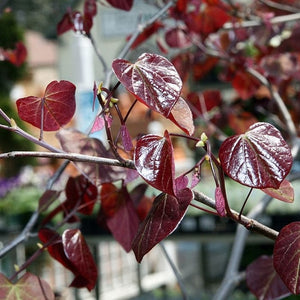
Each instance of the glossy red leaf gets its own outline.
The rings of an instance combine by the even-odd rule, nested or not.
[[[137,170],[141,177],[152,186],[161,191],[167,193],[171,195],[175,195],[175,190],[174,179],[175,170],[173,152],[173,147],[168,133],[166,130],[164,137],[159,136],[150,134],[142,137],[137,141],[136,147],[134,151],[134,162]]]
[[[122,187],[118,192],[118,207],[114,214],[106,219],[106,224],[116,240],[120,243],[124,250],[128,252],[131,250],[132,242],[137,232],[140,221],[135,208],[132,200],[126,188]]]
[[[146,218],[141,224],[132,245],[132,248],[135,254],[137,261],[140,262],[145,254],[149,252],[152,248],[174,231],[182,219],[193,197],[193,193],[189,188],[179,191],[176,197],[163,193],[156,197],[149,213]]]
[[[265,189],[262,189],[262,191],[274,198],[280,200],[284,202],[291,203],[294,201],[294,190],[292,185],[289,181],[285,179],[283,181],[278,189],[269,188]]]
[[[185,132],[186,134],[191,135],[193,134],[195,129],[193,121],[193,116],[190,107],[182,97],[179,97],[178,101],[174,105],[168,118],[170,120]]]
[[[249,265],[246,270],[246,280],[248,287],[251,291],[258,299],[263,300],[270,300],[281,299],[291,294],[290,292],[279,276],[275,270],[273,265],[273,261],[272,257],[265,256],[261,256]]]
[[[91,138],[84,134],[74,129],[62,129],[56,134],[64,151],[68,152],[79,153],[99,157],[111,158],[115,158],[111,152],[107,150],[100,140],[95,138]],[[87,176],[93,184],[98,185],[107,182],[112,182],[121,179],[123,179],[125,172],[123,168],[112,166],[102,164],[100,165],[93,163],[85,163],[77,162],[75,163],[79,170]]]
[[[292,159],[291,150],[277,129],[271,124],[261,122],[250,126],[249,130],[244,134],[233,136],[225,140],[222,144],[219,151],[219,157],[223,168],[226,174],[234,180],[244,185],[260,189],[267,188],[278,188],[289,172],[292,165]]]
[[[51,288],[47,282],[40,278],[30,273],[26,272],[16,283],[13,283],[2,274],[0,272],[0,299],[11,300],[15,300],[19,299],[26,300],[54,300],[55,298],[54,294]]]
[[[134,1],[132,0],[107,0],[108,3],[114,7],[119,9],[127,11],[131,10]]]
[[[49,254],[56,260],[69,270],[73,272],[73,273],[76,272],[76,269],[67,257],[64,251],[62,240],[61,236],[56,232],[53,230],[47,228],[43,228],[39,230],[38,234],[39,238],[44,244],[47,248]]]
[[[55,131],[70,121],[74,114],[76,106],[75,99],[75,93],[76,87],[69,81],[61,80],[63,81],[52,81],[46,88],[44,97],[40,98],[40,97],[31,96],[19,99],[16,104],[17,104],[18,113],[21,119],[31,124],[36,127],[44,130],[45,131]]]
[[[97,272],[97,268],[92,255],[86,242],[79,229],[69,229],[65,230],[62,236],[62,241],[65,253],[67,257],[70,261],[76,268],[77,272],[76,272],[74,281],[72,282],[70,286],[77,287],[85,287],[89,290],[93,289],[96,283],[98,274]]]
[[[221,217],[225,217],[226,216],[225,201],[221,188],[218,185],[215,190],[215,203],[216,209],[218,213]]]
[[[127,90],[135,96],[139,101],[143,103],[151,109],[160,113],[166,117],[169,115],[173,107],[179,98],[182,88],[182,82],[174,66],[165,58],[156,54],[143,53],[134,64],[122,59],[118,59],[114,60],[112,65],[114,72],[121,83],[125,86]]]

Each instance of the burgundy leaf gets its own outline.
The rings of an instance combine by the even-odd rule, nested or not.
[[[267,188],[278,188],[291,169],[292,163],[292,157],[290,149],[278,130],[271,124],[261,122],[250,126],[249,130],[244,134],[233,136],[225,140],[222,144],[219,151],[219,157],[223,168],[226,174],[234,180],[244,185],[260,189]]]
[[[78,131],[74,129],[62,129],[56,134],[59,140],[64,151],[69,152],[79,153],[99,157],[110,158],[114,158],[110,151],[107,150],[99,139],[91,138]],[[93,163],[86,163],[76,162],[76,165],[82,173],[83,172],[89,178],[92,183],[96,185],[96,186],[105,182],[110,182],[118,180],[123,178],[125,173],[123,168],[105,165],[100,165]]]
[[[186,175],[182,175],[178,177],[175,180],[176,191],[179,192],[179,191],[184,189],[187,188],[189,181],[187,176]]]
[[[27,272],[14,284],[2,274],[0,272],[0,299],[13,300],[19,299],[26,300],[55,300],[54,294],[51,288],[47,282],[40,278],[30,273]]]
[[[67,200],[63,204],[64,208],[70,211],[77,206],[79,212],[83,214],[88,215],[92,214],[94,206],[96,202],[98,193],[97,187],[90,182],[84,175],[82,175],[75,177],[70,177],[66,185],[65,192]]]
[[[226,216],[225,201],[221,188],[218,185],[215,190],[215,201],[216,209],[218,213],[221,217],[225,217]]]
[[[274,246],[273,259],[274,268],[277,272],[290,291],[294,294],[300,294],[300,235],[300,222],[292,222],[281,229]]]
[[[265,256],[261,256],[249,265],[246,270],[246,281],[248,286],[251,291],[258,299],[263,300],[270,300],[281,299],[291,294],[290,292],[279,276],[275,270],[273,265],[273,261],[272,257]]]
[[[136,168],[138,172],[144,179],[147,182],[154,187],[163,192],[167,193],[171,195],[175,195],[175,190],[174,179],[175,170],[173,152],[173,147],[168,133],[166,130],[164,137],[159,136],[150,134],[142,137],[137,141],[136,147],[134,151],[134,161]]]
[[[265,189],[262,189],[262,191],[274,198],[280,200],[284,202],[291,203],[294,201],[294,191],[293,187],[291,183],[285,179],[283,181],[278,189],[269,188]]]
[[[184,99],[180,97],[179,97],[178,101],[174,105],[168,118],[169,119],[185,132],[186,134],[191,135],[194,133],[195,128],[193,122],[193,116],[191,111],[188,105]]]
[[[174,48],[184,48],[189,47],[192,45],[191,40],[186,34],[184,30],[181,28],[175,27],[177,28],[173,28],[166,31],[165,36],[165,40],[168,46]]]
[[[62,80],[63,81],[52,81],[47,87],[45,91],[44,97],[40,98],[39,97],[31,96],[19,99],[16,104],[17,104],[18,113],[21,119],[37,127],[46,131],[53,131],[57,130],[62,126],[68,123],[74,115],[76,106],[75,101],[75,93],[76,87],[71,82]]]
[[[133,148],[132,140],[131,139],[130,134],[126,126],[127,125],[121,125],[120,131],[121,135],[122,143],[125,151],[131,151]]]
[[[137,234],[133,242],[132,247],[138,262],[141,262],[143,256],[147,253],[156,245],[174,231],[182,219],[193,197],[193,193],[189,188],[182,190],[177,194],[177,197],[162,193],[155,198],[152,208],[146,218],[141,224]]]
[[[56,232],[50,229],[46,228],[43,228],[39,230],[38,234],[39,238],[45,245],[46,246],[49,253],[53,258],[59,262],[65,267],[74,273],[76,269],[67,257],[64,251],[61,236]]]
[[[122,187],[118,192],[118,208],[114,214],[106,220],[107,225],[114,237],[122,246],[128,253],[131,250],[132,242],[137,232],[139,224],[139,218],[136,211],[131,198],[126,188]]]
[[[114,60],[112,66],[115,73],[120,82],[125,86],[127,90],[131,93],[140,101],[151,109],[160,113],[166,117],[168,117],[173,107],[179,98],[182,88],[182,82],[174,66],[165,58],[156,54],[143,53],[138,59],[135,64],[134,64],[122,59],[118,59]]]
[[[65,230],[62,236],[62,240],[64,251],[67,257],[70,261],[76,268],[77,272],[76,272],[74,281],[72,282],[71,286],[76,287],[85,287],[89,290],[92,290],[95,286],[98,274],[97,273],[97,268],[92,255],[84,238],[80,231],[77,229],[69,229]]]
[[[119,9],[127,11],[131,10],[134,1],[132,0],[107,0],[108,3],[114,7]]]

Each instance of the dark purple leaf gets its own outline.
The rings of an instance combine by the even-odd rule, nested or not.
[[[137,234],[133,242],[132,247],[138,262],[141,262],[143,256],[147,253],[156,245],[174,231],[182,219],[193,197],[193,194],[191,190],[187,188],[178,192],[177,197],[162,193],[155,198],[153,205],[145,220],[141,224]]]
[[[65,230],[62,236],[62,242],[65,254],[70,261],[76,268],[77,272],[76,272],[74,281],[71,284],[71,286],[76,287],[85,287],[89,290],[92,290],[95,286],[98,274],[97,273],[97,268],[92,255],[84,238],[80,231],[77,229],[69,229]]]
[[[281,229],[274,246],[273,259],[274,268],[277,272],[290,291],[294,294],[300,294],[300,235],[300,222],[292,222]]]
[[[125,86],[127,90],[131,93],[140,101],[151,109],[160,113],[166,117],[168,117],[173,107],[179,98],[182,88],[182,82],[174,66],[165,58],[156,54],[143,53],[134,64],[122,59],[118,59],[114,60],[112,66],[115,73],[120,82]]]
[[[134,151],[134,161],[136,168],[138,172],[144,179],[147,182],[154,187],[163,192],[167,193],[171,195],[175,195],[175,190],[174,179],[175,170],[173,152],[173,147],[168,133],[166,130],[164,137],[159,136],[150,134],[142,137],[137,141],[136,147]]]
[[[226,174],[234,180],[244,185],[260,189],[267,188],[278,188],[291,169],[292,163],[292,159],[291,150],[277,129],[269,123],[257,123],[249,127],[251,128],[244,134],[233,136],[225,140],[221,146],[219,152],[219,157],[223,168]]]
[[[45,131],[54,131],[58,129],[69,122],[74,115],[76,106],[75,101],[75,93],[76,87],[71,82],[62,80],[63,81],[52,81],[46,88],[44,97],[40,98],[40,97],[31,96],[19,99],[16,104],[17,104],[18,113],[21,119],[31,124],[36,127],[44,130]]]
[[[258,299],[263,300],[272,300],[281,299],[291,294],[290,292],[277,273],[274,268],[273,263],[272,257],[265,256],[261,256],[249,265],[246,270],[246,281],[248,286],[251,291]]]

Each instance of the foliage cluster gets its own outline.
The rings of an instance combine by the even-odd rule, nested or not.
[[[37,298],[54,299],[48,284],[28,272],[15,283],[16,276],[45,250],[75,275],[70,286],[92,290],[97,282],[97,268],[83,235],[79,229],[59,230],[67,224],[80,222],[81,215],[91,215],[96,203],[101,203],[97,212],[99,222],[106,225],[114,237],[126,251],[133,251],[138,262],[153,248],[173,232],[184,217],[188,208],[192,206],[223,218],[228,218],[275,241],[273,256],[262,256],[247,267],[245,276],[248,287],[260,299],[277,299],[300,292],[299,259],[299,240],[300,222],[290,223],[278,232],[243,214],[243,207],[239,213],[230,208],[230,194],[225,185],[225,176],[249,188],[249,194],[245,196],[244,207],[253,188],[261,190],[269,197],[289,203],[294,201],[294,192],[290,181],[299,178],[299,172],[292,172],[293,162],[299,152],[299,22],[299,7],[296,1],[254,1],[249,4],[242,1],[198,0],[157,1],[158,13],[129,37],[126,46],[109,68],[95,43],[92,33],[93,23],[100,4],[95,0],[85,0],[82,11],[69,9],[57,26],[58,35],[73,31],[89,39],[93,45],[105,72],[104,83],[94,84],[94,101],[99,101],[100,109],[88,133],[83,133],[71,128],[63,128],[72,120],[75,110],[75,84],[65,80],[49,82],[42,97],[29,96],[16,101],[19,118],[40,129],[40,137],[34,137],[19,127],[16,119],[12,119],[4,110],[0,110],[3,121],[0,128],[22,136],[49,151],[45,152],[14,151],[0,154],[1,159],[21,157],[47,157],[65,159],[74,163],[81,175],[69,178],[63,191],[53,190],[53,183],[65,168],[66,162],[50,181],[47,189],[39,200],[37,209],[18,238],[0,250],[1,257],[29,236],[41,212],[47,214],[39,225],[37,234],[43,245],[8,279],[0,274],[0,295],[4,297],[12,292],[22,298],[23,293]],[[151,112],[155,112],[174,123],[183,133],[173,133],[165,130],[163,134],[141,133],[133,138],[126,125],[127,120],[134,117],[134,106],[139,101]],[[198,148],[200,157],[191,169],[177,175],[173,138],[185,140],[194,151]],[[226,100],[220,90],[198,90],[194,82],[200,82],[214,68],[219,69],[219,80],[229,83],[238,95]],[[127,53],[150,38],[154,37],[163,55],[143,52],[134,63],[124,59]],[[201,189],[201,176],[203,167],[208,165],[214,181],[214,200],[194,188]],[[135,99],[125,113],[121,112],[118,99],[113,96],[121,84]],[[14,49],[0,49],[4,60],[17,65],[26,57],[17,45]],[[55,148],[43,139],[43,131],[56,131],[61,148]],[[112,7],[129,11],[132,7],[133,1],[107,0]],[[99,130],[105,130],[108,145],[88,135]],[[119,131],[115,136],[111,129],[112,120],[119,122]],[[108,89],[112,74],[119,80],[112,89]],[[149,185],[158,193],[150,198],[146,191]],[[53,217],[62,216],[53,227]],[[165,58],[172,51],[174,57]],[[64,201],[57,201],[62,194]]]

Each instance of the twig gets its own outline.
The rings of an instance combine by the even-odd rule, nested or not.
[[[112,159],[108,158],[85,155],[77,153],[69,153],[61,152],[57,153],[49,152],[27,151],[11,151],[13,152],[1,153],[0,155],[0,159],[8,158],[23,157],[41,157],[46,158],[65,159],[76,162],[82,162],[100,164],[104,164],[113,166],[117,166],[134,169],[134,165],[133,161],[129,160],[123,161],[122,162],[116,159]]]
[[[264,25],[264,24],[263,20],[259,19],[255,20],[253,20],[238,22],[233,23],[231,22],[225,23],[221,29],[228,30],[239,28],[243,28],[256,27]],[[274,17],[269,20],[270,24],[274,25],[287,22],[291,22],[296,21],[300,19],[300,12],[296,13],[287,15],[279,16]]]
[[[300,11],[300,9],[292,6],[276,2],[268,0],[257,0],[260,2],[265,5],[279,10],[283,10],[289,12],[296,13]]]
[[[177,280],[178,285],[179,285],[183,300],[187,300],[188,298],[188,294],[185,287],[182,276],[181,275],[178,270],[167,251],[163,242],[160,242],[159,244],[163,253],[165,256],[169,264],[172,269],[175,276]]]
[[[256,232],[272,240],[276,240],[277,236],[278,236],[278,232],[259,222],[246,216],[242,215],[239,222],[242,225],[247,229],[251,231]],[[215,209],[215,202],[216,201],[211,198],[200,192],[194,192],[194,200],[198,201],[214,209]],[[231,213],[233,217],[231,219],[238,223],[239,213],[232,209],[231,208]]]

